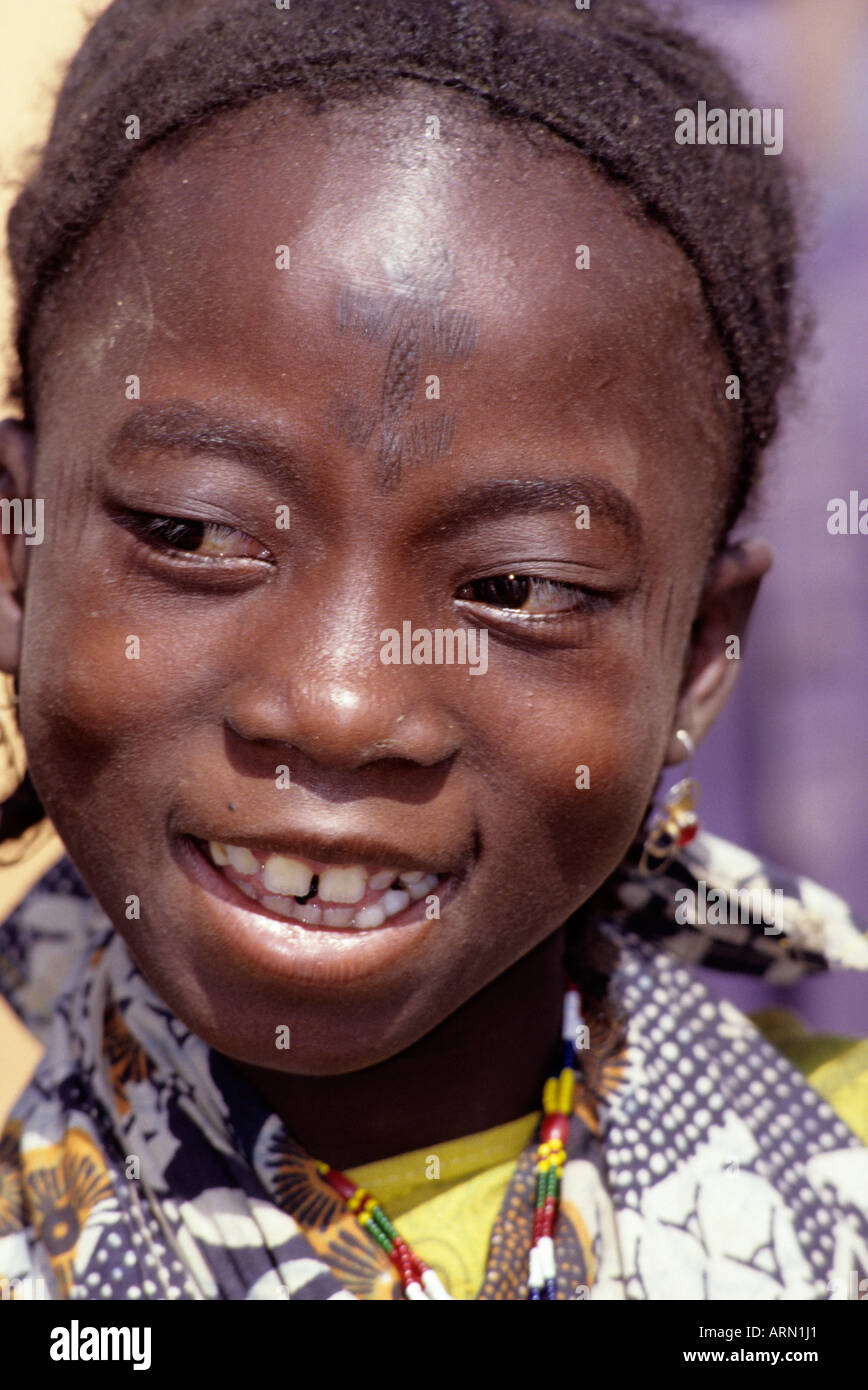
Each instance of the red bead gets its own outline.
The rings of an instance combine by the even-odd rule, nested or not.
[[[325,1180],[345,1201],[349,1201],[357,1190],[357,1185],[345,1175],[337,1170],[330,1169],[324,1176]]]
[[[396,1256],[396,1262],[401,1270],[401,1276],[411,1279],[415,1279],[417,1267],[420,1264],[415,1255],[406,1242],[402,1240],[399,1248],[394,1247]]]
[[[556,1112],[545,1116],[541,1129],[541,1142],[550,1142],[555,1139],[560,1139],[561,1143],[565,1145],[569,1134],[570,1122],[568,1117]]]
[[[401,1277],[404,1282],[415,1278],[416,1270],[416,1260],[411,1250],[404,1240],[399,1237],[393,1242],[392,1258],[400,1271]]]
[[[698,820],[683,828],[679,833],[677,842],[679,846],[685,845],[694,839],[698,832],[699,828]]]

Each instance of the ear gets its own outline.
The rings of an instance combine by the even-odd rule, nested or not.
[[[677,708],[676,722],[667,750],[666,765],[678,763],[685,758],[685,749],[674,735],[675,729],[686,729],[695,745],[699,744],[723,708],[737,679],[749,618],[763,578],[773,564],[773,553],[765,541],[746,540],[727,547],[714,563],[704,588],[692,631],[691,644]]]
[[[6,506],[3,510],[3,524],[0,530],[0,669],[12,674],[18,669],[23,611],[23,590],[26,567],[25,537],[16,533],[10,524],[11,510]],[[26,498],[32,496],[33,463],[35,450],[33,433],[18,420],[8,419],[0,422],[0,499]]]

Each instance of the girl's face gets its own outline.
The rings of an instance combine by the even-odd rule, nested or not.
[[[362,118],[347,106],[317,117],[288,102],[260,104],[181,147],[146,154],[107,219],[85,245],[42,326],[35,495],[46,498],[46,540],[28,560],[20,675],[21,715],[33,780],[66,846],[153,987],[191,1028],[224,1053],[256,1065],[312,1074],[361,1069],[409,1047],[556,929],[615,869],[634,836],[680,722],[698,738],[724,697],[724,636],[740,630],[761,563],[746,552],[705,573],[731,466],[723,365],[713,345],[693,273],[665,233],[645,223],[567,147],[482,126],[468,99],[410,92],[388,112]],[[204,849],[208,841],[307,861],[309,869],[411,870],[438,877],[425,896],[379,927],[327,929],[291,923],[245,895]],[[419,633],[476,634],[456,664],[404,660],[390,629],[425,658]],[[26,451],[22,435],[6,427],[6,461],[13,473]],[[278,1026],[291,1027],[290,1050],[275,1047]]]

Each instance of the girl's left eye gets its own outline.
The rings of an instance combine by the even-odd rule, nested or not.
[[[566,613],[591,610],[603,596],[578,585],[531,575],[509,573],[473,581],[465,585],[458,591],[457,598],[491,607],[531,614]]]
[[[148,544],[206,559],[269,559],[269,553],[254,539],[237,529],[221,523],[190,520],[166,516],[137,514],[129,518],[128,523],[140,538]]]

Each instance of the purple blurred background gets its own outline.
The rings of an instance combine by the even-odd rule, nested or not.
[[[729,707],[696,756],[694,771],[702,786],[701,817],[707,828],[822,884],[848,900],[864,926],[868,915],[868,537],[829,535],[827,505],[832,497],[868,496],[868,342],[868,0],[681,0],[684,23],[724,52],[753,104],[784,109],[784,157],[804,176],[809,238],[802,264],[802,292],[809,298],[816,320],[813,343],[802,366],[798,401],[784,404],[783,428],[768,460],[762,498],[745,530],[764,537],[773,545],[777,561],[758,602],[739,684]],[[811,1027],[868,1036],[868,975],[838,972],[789,987],[772,987],[715,972],[701,971],[705,983],[746,1010],[781,1006],[795,1010]]]

